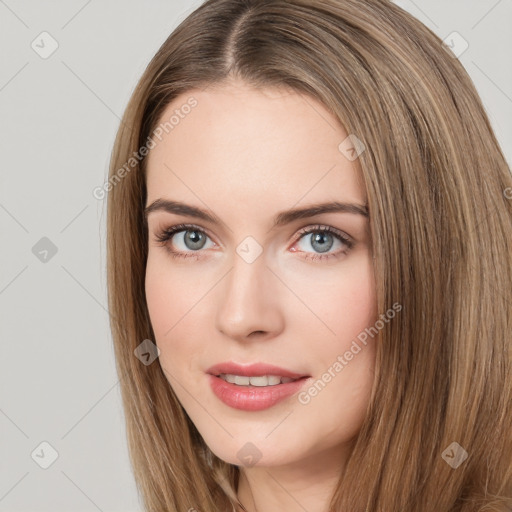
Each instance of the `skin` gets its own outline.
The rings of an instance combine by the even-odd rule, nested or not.
[[[195,218],[157,210],[148,215],[149,250],[146,277],[146,298],[163,369],[179,400],[211,450],[222,460],[241,467],[238,497],[248,511],[325,512],[353,441],[365,416],[374,377],[375,347],[371,341],[306,404],[300,403],[296,395],[266,410],[247,412],[228,407],[211,392],[205,371],[214,364],[231,360],[238,363],[265,362],[312,376],[310,382],[316,381],[346,352],[358,335],[377,320],[376,301],[368,218],[354,213],[331,212],[299,220],[272,230],[271,220],[280,211],[336,200],[364,205],[367,194],[356,162],[347,159],[337,147],[348,135],[336,119],[318,101],[286,89],[256,90],[238,80],[206,89],[189,91],[172,101],[161,118],[166,120],[192,96],[199,102],[148,154],[147,205],[160,198],[184,202],[212,212],[225,223],[217,225]],[[181,223],[192,223],[204,230],[205,244],[198,250],[185,241],[182,230],[164,245],[154,240],[159,231]],[[333,246],[324,254],[314,242],[315,233],[298,236],[299,229],[329,226],[349,236],[355,245],[346,253],[347,246],[334,236],[326,241]],[[236,253],[237,246],[248,236],[254,237],[264,252],[250,264]],[[262,453],[255,465],[244,467],[236,453],[249,441]],[[168,249],[198,256],[186,258],[172,258]],[[330,253],[328,260],[308,259]]]

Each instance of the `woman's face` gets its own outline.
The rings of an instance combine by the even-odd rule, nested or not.
[[[337,460],[361,426],[369,399],[374,375],[374,345],[372,337],[361,335],[377,318],[368,218],[356,209],[294,215],[288,213],[332,202],[352,204],[363,208],[366,202],[365,189],[354,160],[354,152],[346,152],[348,135],[321,103],[282,88],[257,91],[237,81],[226,86],[186,92],[169,105],[161,120],[169,123],[158,131],[148,158],[147,192],[149,248],[146,277],[146,297],[163,371],[182,405],[211,450],[224,461],[239,465],[277,466],[305,461]],[[303,379],[290,383],[261,379],[243,380],[244,374],[282,376],[285,370]],[[167,241],[159,242],[155,238],[179,223],[193,226],[180,227]],[[235,383],[228,383],[216,374],[239,375]],[[282,369],[246,368],[253,364],[272,365]],[[223,363],[239,365],[243,368],[212,368]],[[207,212],[211,218],[193,214],[191,208]],[[186,206],[165,208],[163,200]]]

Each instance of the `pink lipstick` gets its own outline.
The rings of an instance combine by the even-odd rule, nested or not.
[[[241,365],[231,362],[216,364],[207,370],[209,380],[213,392],[224,404],[236,409],[250,411],[257,411],[266,409],[294,395],[303,387],[310,376],[288,370],[272,365],[261,363],[246,365]]]

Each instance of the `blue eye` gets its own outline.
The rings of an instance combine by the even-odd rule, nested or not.
[[[302,249],[298,251],[292,248],[292,252],[303,252],[306,254],[305,259],[315,260],[314,261],[340,257],[348,253],[354,245],[353,241],[343,233],[328,226],[317,225],[317,226],[305,228],[298,233],[297,242],[301,242],[309,237],[309,246],[320,253],[312,254]],[[206,242],[210,238],[206,232],[201,228],[197,226],[189,224],[179,224],[163,230],[155,236],[155,241],[166,248],[173,258],[198,258],[202,249],[206,248]],[[172,248],[170,242],[176,243],[174,239],[176,237],[183,247],[178,250]],[[341,245],[341,249],[333,253],[329,252],[336,242]]]
[[[309,245],[320,252],[320,254],[307,255],[304,259],[321,260],[333,257],[337,258],[349,252],[354,245],[354,242],[341,232],[328,226],[315,226],[311,228],[306,228],[300,231],[299,242],[309,237]],[[331,249],[335,242],[341,243],[341,250],[329,254],[325,254]]]
[[[210,237],[200,228],[194,225],[180,224],[162,230],[155,238],[156,241],[167,249],[173,257],[190,258],[190,257],[197,258],[199,250],[204,248],[205,240]],[[182,234],[181,238],[181,243],[187,248],[191,250],[190,254],[185,250],[177,251],[171,248],[168,242],[175,238],[175,235]]]

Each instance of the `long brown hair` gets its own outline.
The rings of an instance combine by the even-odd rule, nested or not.
[[[112,332],[124,406],[131,461],[147,512],[202,511],[227,512],[235,502],[240,468],[220,460],[209,449],[173,393],[158,359],[153,364],[143,365],[133,352],[145,339],[154,340],[145,299],[145,268],[148,248],[147,231],[143,213],[146,197],[144,153],[167,105],[178,95],[237,77],[256,88],[287,87],[321,101],[367,149],[357,158],[367,190],[379,312],[386,311],[396,301],[403,306],[402,312],[378,332],[375,379],[367,414],[331,503],[330,511],[426,512],[512,511],[512,176],[473,84],[463,66],[442,44],[440,39],[411,15],[387,0],[207,0],[175,29],[150,62],[127,105],[112,154],[108,184],[107,269]],[[464,449],[469,456],[457,468],[449,461]]]

